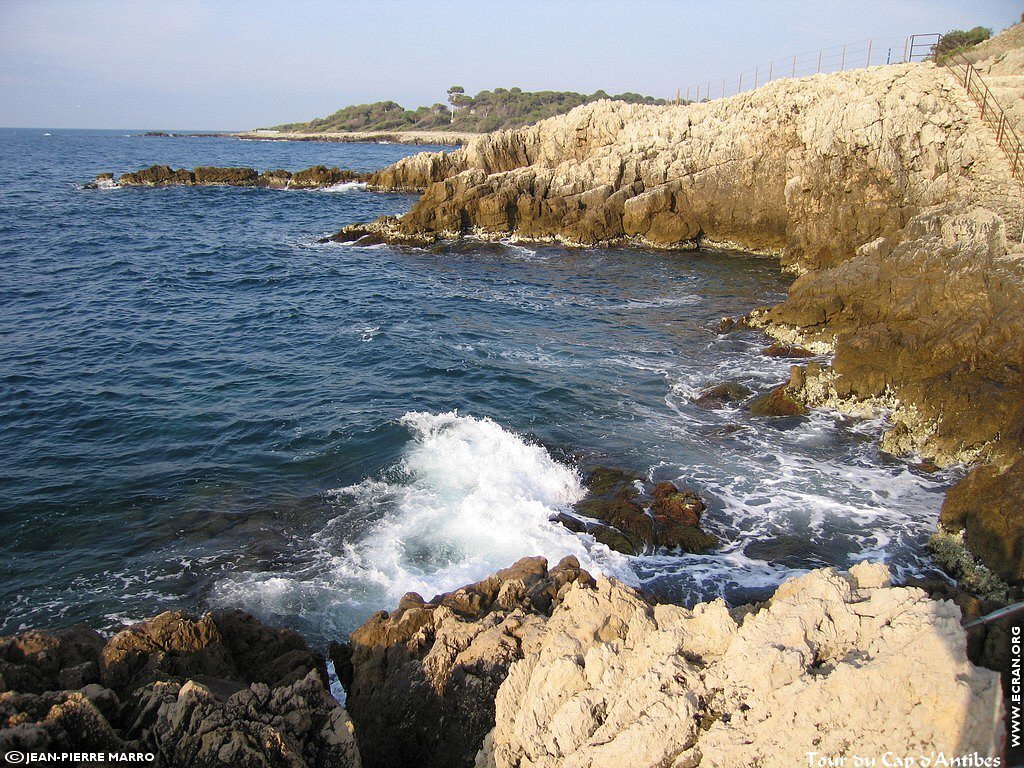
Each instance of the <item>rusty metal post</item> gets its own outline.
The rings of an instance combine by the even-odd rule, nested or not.
[[[867,60],[866,67],[870,67],[872,49],[873,41],[869,39],[869,43],[867,51]]]
[[[1001,112],[1000,117],[997,133],[997,143],[1000,144],[1002,143],[1002,139],[1005,120],[1005,113]]]
[[[845,69],[846,52],[847,46],[845,43],[843,46],[841,62],[841,71],[844,71]]]
[[[817,68],[817,73],[821,73],[822,56],[823,50],[819,48],[819,52]]]

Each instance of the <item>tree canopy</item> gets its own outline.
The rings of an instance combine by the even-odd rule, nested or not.
[[[275,126],[276,130],[314,133],[323,132],[419,130],[442,130],[482,132],[526,126],[546,118],[567,112],[577,106],[602,99],[611,99],[641,104],[666,104],[665,100],[630,92],[611,96],[602,90],[589,95],[565,91],[526,92],[518,88],[498,88],[481,91],[474,96],[467,95],[463,86],[453,85],[447,92],[448,105],[439,103],[413,110],[406,109],[392,100],[345,107],[326,117]]]

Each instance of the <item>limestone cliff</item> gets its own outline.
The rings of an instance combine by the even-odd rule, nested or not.
[[[343,229],[335,238],[421,242],[463,233],[595,243],[626,240],[663,247],[682,247],[707,242],[778,253],[784,266],[800,275],[784,304],[752,319],[782,339],[802,341],[835,352],[834,366],[796,377],[807,384],[805,403],[849,408],[866,403],[890,414],[894,424],[884,444],[895,452],[915,451],[942,464],[965,460],[992,464],[987,487],[1003,486],[1009,495],[1022,486],[1008,475],[1024,444],[1024,299],[1020,241],[1024,196],[992,132],[951,72],[931,64],[905,64],[780,81],[725,100],[677,107],[646,107],[600,102],[527,128],[479,137],[457,152],[415,155],[375,174],[369,184],[378,189],[422,189],[424,194],[405,217]],[[989,565],[1010,581],[1024,581],[1024,528],[1020,514],[990,519],[988,509],[969,507],[943,515]],[[1013,496],[1006,507],[1024,508],[1024,498]]]

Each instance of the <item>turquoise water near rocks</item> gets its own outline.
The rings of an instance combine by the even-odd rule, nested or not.
[[[221,138],[140,138],[129,132],[0,130],[0,298],[0,632],[81,621],[108,628],[167,609],[235,605],[299,629],[318,645],[348,630],[410,589],[429,595],[487,575],[522,555],[577,555],[583,563],[683,603],[720,595],[736,601],[758,596],[793,572],[826,564],[845,566],[863,558],[888,560],[901,577],[930,571],[922,551],[951,475],[927,475],[877,450],[880,422],[857,422],[829,412],[794,419],[759,420],[736,408],[707,412],[689,401],[702,387],[732,378],[760,390],[787,378],[789,361],[765,358],[758,333],[718,337],[717,320],[781,300],[788,282],[770,258],[710,251],[679,253],[467,242],[440,254],[418,249],[316,244],[344,224],[408,210],[413,196],[371,193],[353,184],[322,192],[203,188],[82,190],[95,173],[130,171],[153,163],[299,169],[318,163],[370,171],[421,149],[396,145],[250,142]],[[710,502],[704,526],[722,539],[721,549],[704,555],[623,557],[547,521],[582,495],[579,467],[608,463],[696,487]]]

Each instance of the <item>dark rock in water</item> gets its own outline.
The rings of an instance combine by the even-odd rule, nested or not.
[[[747,406],[750,413],[756,416],[791,416],[807,414],[807,409],[805,405],[796,399],[794,391],[788,383],[777,386],[769,391],[754,398]]]
[[[925,458],[920,461],[910,464],[911,468],[919,472],[929,474],[933,474],[937,472],[941,469],[932,458]]]
[[[524,647],[546,621],[569,583],[594,584],[592,577],[570,556],[549,571],[543,558],[525,558],[482,581],[423,602],[418,595],[408,594],[393,613],[378,612],[350,636],[351,646],[332,645],[332,657],[348,692],[347,706],[357,730],[363,763],[367,768],[390,768],[394,766],[421,766],[425,768],[471,767],[485,735],[494,727],[495,695],[513,663],[524,657]]]
[[[940,521],[943,526],[954,531],[963,531],[966,545],[991,569],[1012,584],[1024,583],[1024,528],[1021,524],[1021,514],[1024,509],[1024,457],[1002,471],[993,465],[984,465],[975,468],[961,481],[949,490],[941,508]]]
[[[320,243],[334,242],[349,243],[358,246],[370,246],[384,243],[417,247],[427,247],[438,243],[438,237],[422,236],[407,236],[391,231],[389,225],[394,222],[395,218],[382,218],[370,225],[359,223],[348,225],[332,235],[319,239]]]
[[[701,407],[712,409],[721,408],[730,403],[740,402],[750,396],[752,392],[749,388],[737,382],[724,382],[702,391],[697,397],[692,399],[693,403]]]
[[[721,318],[717,327],[717,332],[721,335],[743,330],[747,330],[751,327],[746,317],[734,318],[728,316]]]
[[[806,358],[813,357],[814,353],[802,347],[796,345],[786,344],[777,341],[762,350],[762,354],[769,357],[784,358]]]
[[[310,651],[297,633],[269,628],[241,611],[217,611],[197,619],[182,612],[168,612],[124,630],[108,641],[82,626],[54,633],[32,631],[0,639],[0,751],[126,750],[155,752],[159,766],[228,766],[359,766],[350,720],[328,691],[324,657]]]
[[[318,189],[348,182],[366,182],[370,174],[319,165],[294,173],[279,169],[259,173],[255,169],[246,167],[216,167],[202,166],[190,171],[186,169],[175,170],[165,165],[155,165],[148,168],[122,175],[116,182],[121,186],[148,186],[153,187],[176,186],[215,186],[254,187],[276,189]],[[113,183],[112,174],[103,174],[86,186],[90,188],[96,188],[103,185],[102,180]]]
[[[591,472],[587,480],[588,495],[574,507],[580,515],[595,520],[585,524],[585,531],[611,548],[626,554],[635,555],[661,547],[681,549],[685,552],[700,552],[717,545],[717,538],[699,529],[699,519],[706,506],[697,493],[689,489],[681,490],[671,483],[661,483],[652,491],[651,514],[647,512],[641,502],[641,492],[636,486],[643,483],[642,478],[622,470],[606,467],[598,467]],[[570,529],[577,530],[570,524]]]
[[[708,507],[696,492],[690,489],[679,489],[675,484],[668,482],[662,482],[655,486],[652,494],[653,500],[651,508],[656,517],[664,517],[679,525],[696,527],[699,523],[701,515]]]
[[[749,557],[792,568],[805,568],[810,563],[816,562],[826,566],[830,561],[830,555],[826,548],[811,538],[794,534],[781,533],[767,538],[757,539],[745,545],[744,554]]]

